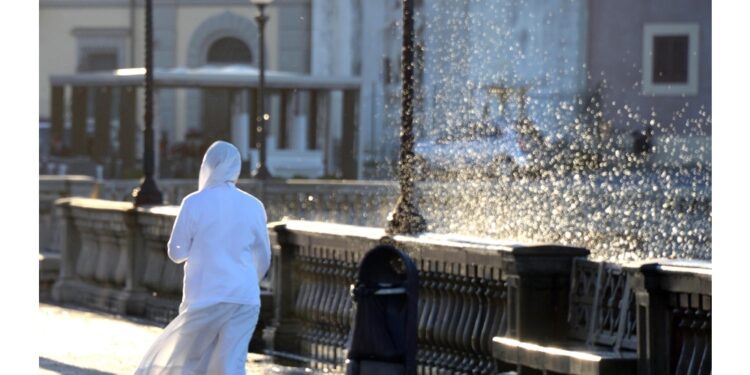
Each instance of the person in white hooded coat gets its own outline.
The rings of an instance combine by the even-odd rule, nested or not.
[[[136,371],[136,375],[209,374],[244,374],[248,345],[260,312],[260,282],[270,267],[270,244],[266,226],[267,218],[263,204],[255,197],[239,189],[235,185],[240,173],[241,161],[239,151],[230,143],[217,141],[207,149],[200,169],[198,190],[184,198],[174,224],[167,248],[168,258],[177,263],[184,263],[183,295],[178,316],[169,324],[147,352]]]

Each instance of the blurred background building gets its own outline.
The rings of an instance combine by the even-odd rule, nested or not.
[[[429,138],[446,129],[461,128],[476,120],[491,118],[498,124],[513,124],[524,118],[550,139],[591,148],[649,154],[649,162],[675,166],[710,162],[711,110],[711,2],[699,1],[534,0],[514,1],[486,0],[456,1],[416,0],[417,65],[416,69],[417,95],[416,122],[419,138]],[[319,151],[319,166],[305,171],[281,173],[280,177],[390,178],[397,159],[400,99],[401,0],[275,0],[267,11],[270,18],[266,28],[267,69],[310,77],[347,77],[358,81],[357,96],[347,99],[342,92],[331,92],[313,99],[313,93],[301,89],[269,97],[270,128],[268,133],[269,151],[299,148],[301,138],[308,138],[303,150]],[[139,177],[141,98],[136,94],[132,152],[137,160],[127,166],[118,161],[122,117],[117,115],[123,94],[117,89],[108,94],[109,132],[97,136],[96,127],[97,90],[52,87],[51,78],[144,66],[144,13],[142,0],[40,0],[40,173],[98,173],[111,177]],[[155,66],[160,69],[242,66],[257,67],[258,39],[255,7],[245,0],[155,0]],[[186,177],[198,170],[184,160],[199,158],[203,147],[216,139],[232,139],[232,96],[227,89],[160,88],[156,100],[156,131],[161,177]],[[87,102],[84,132],[73,133],[74,102]],[[55,100],[59,101],[64,131],[60,138],[50,135]],[[96,151],[97,137],[107,137],[105,150]],[[312,115],[322,126],[316,131],[308,126]],[[249,131],[238,133],[247,138],[254,135],[252,118]],[[357,110],[346,115],[352,103]],[[250,161],[252,151],[242,153]],[[99,153],[107,158],[91,159]]]

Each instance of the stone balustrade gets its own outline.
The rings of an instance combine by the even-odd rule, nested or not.
[[[516,368],[496,356],[492,341],[499,336],[536,343],[558,343],[572,338],[594,346],[637,353],[638,373],[647,374],[703,373],[710,368],[711,346],[711,268],[709,262],[643,262],[625,265],[590,260],[586,249],[552,245],[530,245],[446,235],[388,236],[381,228],[290,220],[269,224],[273,255],[272,270],[262,284],[263,312],[252,343],[279,356],[310,360],[317,367],[342,370],[352,316],[350,286],[354,281],[359,261],[367,251],[381,243],[391,244],[407,252],[414,260],[420,276],[418,311],[418,361],[420,373],[493,373]],[[61,267],[52,295],[58,302],[78,304],[122,314],[140,316],[166,323],[176,314],[181,295],[182,267],[171,262],[166,256],[166,243],[178,208],[174,206],[134,207],[131,203],[82,198],[60,198],[56,203],[61,242]]]
[[[182,292],[183,266],[173,263],[167,256],[166,245],[178,210],[177,206],[134,207],[133,203],[73,197],[57,199],[56,206],[58,219],[61,224],[61,258],[59,274],[52,290],[52,299],[58,302],[74,304],[111,312],[117,314],[144,317],[163,324],[169,323],[177,314]],[[263,306],[254,345],[259,348],[262,329],[272,306],[267,280],[261,283]]]
[[[492,338],[509,330],[509,325],[516,324],[513,331],[531,335],[530,327],[547,323],[515,319],[509,308],[522,304],[536,303],[535,309],[543,309],[552,302],[564,303],[567,298],[566,289],[549,291],[549,285],[568,285],[571,260],[589,253],[584,249],[555,246],[528,246],[490,241],[474,242],[436,235],[388,237],[382,229],[334,224],[289,221],[272,225],[275,234],[274,271],[279,277],[274,285],[275,301],[275,316],[265,333],[267,347],[280,356],[310,358],[317,366],[339,371],[343,364],[352,314],[349,286],[355,282],[356,267],[363,254],[381,242],[392,244],[406,251],[414,260],[419,272],[420,284],[418,307],[418,360],[420,373],[433,373],[438,371],[492,373],[504,367],[493,359],[491,348]],[[532,265],[529,258],[540,260],[542,264]]]
[[[525,245],[442,235],[400,236],[390,237],[380,228],[296,221],[286,221],[270,225],[274,244],[274,315],[264,334],[267,349],[279,356],[308,360],[317,367],[337,372],[343,368],[352,313],[348,287],[355,282],[357,264],[366,251],[381,243],[391,244],[407,252],[414,260],[419,272],[420,284],[418,307],[418,373],[423,374],[446,373],[475,373],[486,374],[519,369],[515,361],[507,362],[493,351],[493,339],[506,336],[516,341],[558,346],[572,340],[593,351],[613,351],[621,361],[638,362],[640,374],[680,374],[710,368],[710,262],[694,262],[694,269],[676,268],[667,261],[626,266],[587,259],[587,249],[549,245]]]

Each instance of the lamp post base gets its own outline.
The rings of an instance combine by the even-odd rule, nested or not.
[[[403,194],[398,200],[395,210],[389,213],[387,221],[386,231],[389,235],[406,234],[417,234],[425,232],[427,229],[427,225],[425,220],[419,213],[415,205],[405,199],[404,200]]]
[[[162,193],[158,189],[155,182],[152,178],[145,178],[142,182],[141,186],[134,189],[133,192],[134,202],[136,206],[147,205],[160,205],[164,203]]]
[[[251,175],[254,178],[263,180],[268,179],[272,177],[271,173],[268,171],[267,167],[263,164],[253,171]]]

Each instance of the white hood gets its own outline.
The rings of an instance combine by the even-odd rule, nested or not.
[[[241,168],[241,158],[238,149],[230,143],[222,141],[215,141],[207,150],[205,154],[200,168],[199,177],[199,185],[198,190],[202,190],[208,187],[228,182],[234,184],[239,177]]]

